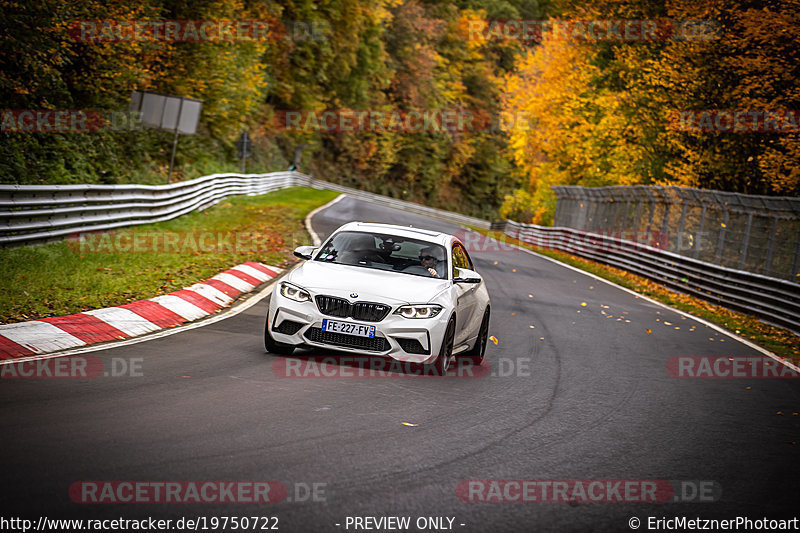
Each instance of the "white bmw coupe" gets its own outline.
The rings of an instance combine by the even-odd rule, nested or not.
[[[470,358],[475,365],[483,362],[487,342],[490,314],[490,299],[483,279],[475,270],[463,243],[452,235],[409,227],[372,223],[351,222],[338,228],[321,247],[301,246],[293,252],[307,261],[277,283],[271,298],[265,328],[265,346],[268,352],[287,355],[301,345],[340,351],[389,357],[405,363],[423,365],[431,374],[444,375],[455,357]]]

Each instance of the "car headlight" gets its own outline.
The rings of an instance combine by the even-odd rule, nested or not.
[[[301,288],[291,284],[283,282],[280,286],[280,294],[285,297],[292,300],[299,302],[304,302],[311,301],[311,297],[309,293]]]
[[[407,306],[402,306],[395,311],[395,314],[399,314],[405,318],[416,319],[424,319],[436,317],[443,309],[440,305],[409,305]]]

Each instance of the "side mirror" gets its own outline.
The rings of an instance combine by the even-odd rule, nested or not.
[[[456,276],[453,281],[455,283],[478,284],[482,282],[482,277],[476,272],[468,269],[460,268],[456,268]]]
[[[295,249],[293,253],[297,257],[307,260],[311,259],[317,247],[311,246],[300,246]]]

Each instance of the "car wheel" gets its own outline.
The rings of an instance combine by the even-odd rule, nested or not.
[[[269,314],[267,314],[264,333],[264,344],[267,351],[274,354],[281,355],[290,355],[293,353],[295,346],[289,344],[277,342],[271,337],[269,325]]]
[[[438,356],[434,363],[426,366],[426,373],[441,376],[445,376],[449,368],[454,344],[455,332],[455,318],[451,318],[447,326],[440,351]]]
[[[469,351],[465,353],[465,359],[470,360],[475,365],[481,365],[485,358],[485,352],[488,340],[488,333],[490,314],[490,308],[487,307],[482,320],[477,340],[475,346]]]

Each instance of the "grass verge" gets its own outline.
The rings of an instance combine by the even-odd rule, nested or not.
[[[304,217],[312,210],[336,197],[337,192],[295,187],[259,196],[229,198],[206,210],[191,213],[170,221],[71,238],[61,242],[10,249],[0,249],[0,275],[3,281],[3,297],[0,301],[0,323],[9,323],[70,314],[93,309],[114,306],[171,292],[204,280],[228,268],[247,261],[254,261],[284,267],[294,262],[291,251],[298,245],[312,243],[303,225]]]
[[[499,240],[514,244],[596,275],[648,297],[713,323],[751,341],[783,358],[789,358],[797,364],[800,360],[800,337],[785,329],[767,324],[752,316],[736,312],[689,295],[676,292],[643,277],[564,252],[552,249],[534,246],[517,240],[499,232],[476,229],[474,230]]]

